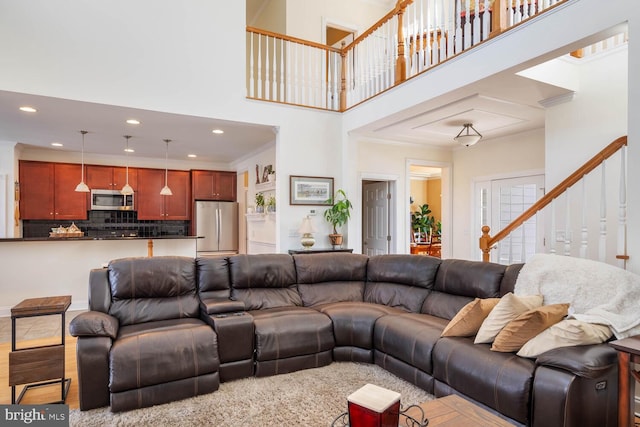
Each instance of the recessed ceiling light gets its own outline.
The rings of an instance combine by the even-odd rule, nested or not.
[[[188,154],[188,157],[191,158],[195,158],[198,156],[195,154]]]
[[[62,143],[56,142],[52,142],[51,145],[55,147],[62,147],[63,145]]]
[[[135,152],[135,150],[131,148],[125,148],[124,151],[127,152],[131,153]]]
[[[140,124],[140,121],[136,119],[130,119],[126,120],[126,123],[134,125],[136,125]]]
[[[212,133],[217,134],[223,134],[224,132],[223,130],[219,129],[216,129],[212,130]]]
[[[23,106],[19,108],[19,109],[24,112],[29,112],[31,113],[36,112],[38,111],[34,108],[29,106]]]

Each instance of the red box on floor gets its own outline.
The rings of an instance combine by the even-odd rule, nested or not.
[[[399,422],[400,402],[400,394],[396,392],[371,384],[367,384],[348,397],[349,427],[397,427]]]

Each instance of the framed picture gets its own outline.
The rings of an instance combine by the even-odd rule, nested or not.
[[[333,197],[333,186],[334,182],[333,178],[324,177],[290,176],[290,205],[329,205],[331,204],[327,201]]]
[[[272,169],[272,165],[266,165],[263,170],[262,179],[262,181],[260,182],[264,183],[268,182],[268,175],[271,173]]]

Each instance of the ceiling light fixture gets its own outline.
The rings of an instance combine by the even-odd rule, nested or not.
[[[482,135],[475,129],[471,123],[466,123],[468,124],[464,124],[462,129],[454,139],[454,140],[458,142],[462,145],[467,147],[475,144],[482,139]],[[474,133],[470,133],[470,129],[473,130]]]
[[[126,123],[134,125],[136,125],[140,124],[140,121],[136,119],[130,119],[126,120]]]
[[[224,132],[223,130],[219,129],[216,129],[212,130],[212,133],[217,134],[223,134]]]
[[[195,154],[188,154],[188,157],[191,158],[195,158],[198,156]]]
[[[62,147],[63,145],[62,143],[56,142],[52,142],[51,145],[55,147]]]
[[[29,106],[23,106],[19,108],[21,111],[25,112],[34,113],[38,111],[34,108]]]
[[[165,185],[160,192],[161,195],[166,196],[170,196],[173,194],[171,190],[168,186],[168,149],[169,143],[172,140],[168,139],[167,139],[162,140],[166,143],[165,162]]]
[[[126,146],[125,150],[126,154],[126,183],[121,190],[121,194],[126,195],[130,195],[134,193],[134,192],[133,188],[129,185],[128,177],[129,179],[129,164],[128,153],[130,152],[129,145],[129,140],[131,137],[131,135],[123,135],[126,140]]]
[[[75,191],[78,192],[90,192],[90,190],[88,186],[84,181],[84,136],[89,132],[85,130],[81,130],[79,131],[82,135],[82,156],[81,177],[81,182],[76,186]]]

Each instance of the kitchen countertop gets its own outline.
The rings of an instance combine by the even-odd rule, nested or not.
[[[203,236],[166,236],[144,237],[113,236],[96,237],[82,236],[84,237],[41,237],[19,238],[0,238],[0,242],[29,242],[58,241],[70,241],[115,240],[149,240],[172,239],[194,239],[203,238]]]

